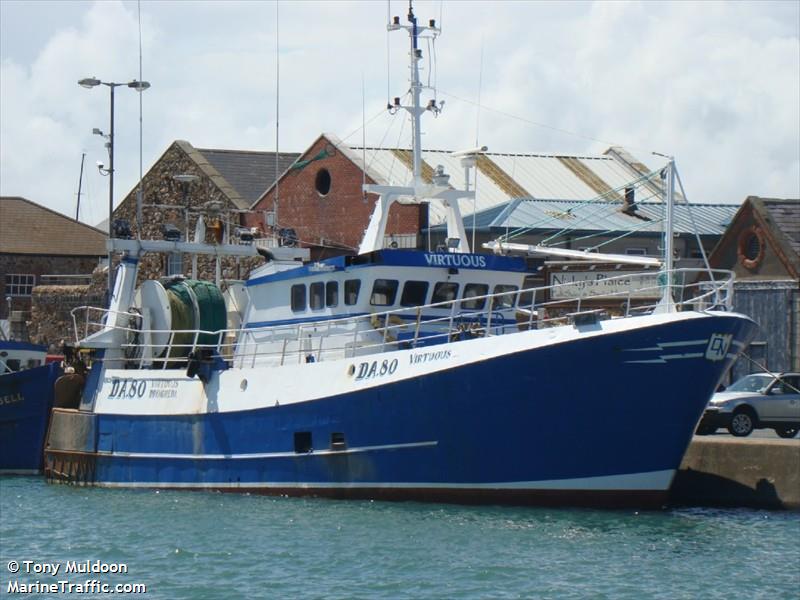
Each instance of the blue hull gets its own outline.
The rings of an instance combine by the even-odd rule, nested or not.
[[[563,503],[622,506],[663,503],[672,473],[679,465],[707,401],[733,360],[733,353],[715,361],[702,357],[657,359],[664,354],[651,349],[679,340],[707,340],[714,334],[730,334],[737,343],[747,344],[756,326],[745,318],[712,317],[589,338],[506,355],[418,378],[320,400],[240,412],[168,416],[94,415],[91,464],[59,466],[56,461],[71,461],[70,453],[51,452],[55,472],[80,470],[85,483],[104,485],[198,488],[270,493],[472,502]],[[667,482],[629,490],[604,481],[667,472]]]
[[[15,473],[29,473],[42,471],[43,463],[43,447],[54,396],[53,388],[55,381],[61,374],[61,368],[56,362],[45,365],[0,376],[0,472]]]

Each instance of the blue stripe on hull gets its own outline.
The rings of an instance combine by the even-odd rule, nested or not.
[[[746,344],[754,331],[754,323],[742,318],[709,317],[602,336],[516,353],[390,385],[309,402],[231,413],[171,416],[97,415],[99,454],[96,459],[94,481],[102,484],[211,487],[215,484],[293,486],[300,484],[348,487],[408,483],[437,486],[577,479],[676,470],[704,407],[733,358],[713,362],[702,357],[671,360],[660,363],[636,363],[631,360],[660,356],[646,349],[673,342],[708,338],[713,334],[734,334],[734,339]],[[320,452],[294,454],[294,433],[309,430],[314,449],[329,451],[332,432],[344,434],[348,448],[399,446],[352,453]],[[162,454],[158,457],[120,456],[114,453]]]
[[[0,471],[21,472],[41,471],[42,467],[42,452],[50,410],[53,403],[53,386],[55,381],[61,374],[60,366],[55,362],[42,366],[0,376]]]

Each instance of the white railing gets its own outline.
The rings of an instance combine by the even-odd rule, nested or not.
[[[312,362],[425,346],[480,337],[504,335],[515,332],[648,314],[656,307],[665,290],[667,278],[663,275],[653,284],[653,273],[627,273],[617,277],[605,278],[603,287],[613,289],[616,283],[638,278],[647,284],[616,291],[595,291],[581,281],[467,298],[358,316],[261,327],[219,331],[185,330],[170,331],[141,329],[142,315],[137,312],[118,313],[93,307],[79,307],[72,311],[77,342],[110,326],[105,322],[127,322],[127,326],[114,326],[122,338],[120,365],[129,368],[179,368],[188,365],[190,353],[217,355],[234,367],[277,366],[293,363]],[[712,279],[697,281],[698,275],[710,273],[697,269],[677,269],[672,271],[669,284],[676,310],[731,310],[734,275],[728,271],[711,271]],[[200,343],[201,336],[216,338],[215,343]],[[157,345],[144,341],[154,339],[167,340]]]

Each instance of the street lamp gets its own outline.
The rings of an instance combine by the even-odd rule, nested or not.
[[[116,87],[126,86],[139,92],[142,92],[150,87],[150,83],[145,81],[140,81],[134,80],[127,83],[104,82],[94,77],[79,80],[78,84],[85,88],[90,89],[100,85],[104,85],[110,88],[110,131],[108,135],[109,168],[101,170],[109,175],[109,214],[108,231],[109,241],[113,236],[112,228],[113,204],[114,160],[114,95]],[[109,247],[108,258],[108,284],[107,289],[108,299],[110,299],[112,291],[112,252]]]

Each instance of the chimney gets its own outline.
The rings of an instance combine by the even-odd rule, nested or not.
[[[622,210],[623,213],[629,214],[633,214],[636,212],[635,197],[635,191],[633,187],[626,187],[624,191],[624,200]]]

